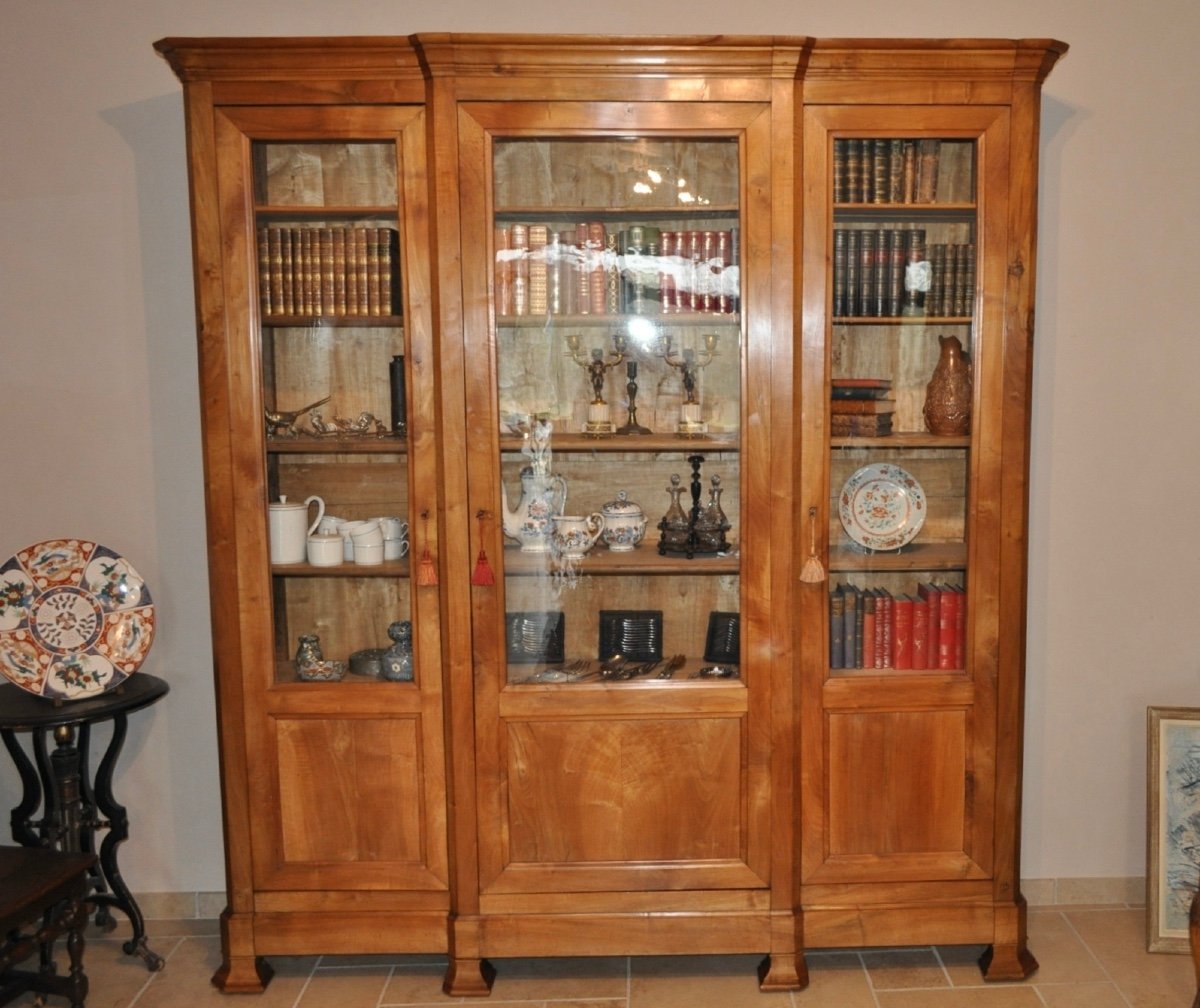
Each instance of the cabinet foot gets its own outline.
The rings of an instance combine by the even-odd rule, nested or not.
[[[760,963],[757,971],[760,990],[764,992],[773,991],[802,990],[808,986],[807,968],[803,952],[794,954],[767,956]]]
[[[212,984],[224,993],[263,993],[273,976],[273,969],[262,957],[237,957],[226,960],[212,978]]]
[[[489,995],[496,975],[496,968],[487,959],[463,959],[451,958],[443,985],[443,991],[447,996],[470,997],[485,997]]]
[[[979,965],[984,979],[993,982],[1018,981],[1026,979],[1036,971],[1039,965],[1036,959],[1029,951],[1024,942],[1016,944],[995,944],[987,948],[979,959]]]

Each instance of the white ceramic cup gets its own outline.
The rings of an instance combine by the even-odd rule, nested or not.
[[[343,518],[326,513],[322,518],[318,524],[317,531],[321,533],[338,533],[340,525],[346,521]]]
[[[402,558],[408,554],[410,545],[407,538],[398,538],[394,539],[384,539],[384,560],[393,560]]]
[[[384,543],[361,544],[356,542],[353,548],[354,562],[359,565],[378,565],[383,563],[384,557]]]
[[[397,517],[381,517],[375,520],[378,520],[383,530],[385,540],[390,539],[394,539],[398,540],[407,538],[409,530],[409,523]]]
[[[343,541],[344,559],[348,562],[354,561],[353,549],[354,543],[352,537],[354,531],[366,526],[368,522],[361,520],[344,520],[339,523],[336,530],[342,537]]]
[[[384,539],[383,531],[379,524],[378,520],[371,519],[349,530],[354,546],[367,545],[378,545],[382,546]]]
[[[343,541],[341,535],[336,532],[318,532],[309,535],[307,542],[307,555],[309,564],[323,567],[340,565],[344,559]]]

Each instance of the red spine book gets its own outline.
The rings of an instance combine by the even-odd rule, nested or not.
[[[955,614],[954,659],[954,669],[966,669],[966,633],[967,601],[965,589],[962,585],[952,587],[956,597],[957,607]]]
[[[895,630],[894,623],[894,601],[887,589],[877,589],[879,599],[877,603],[877,609],[882,605],[882,634],[876,633],[880,638],[876,653],[875,667],[880,668],[891,668],[892,644]]]
[[[925,668],[935,669],[939,667],[940,615],[940,591],[933,583],[918,583],[918,595],[926,601],[928,608],[928,647],[926,653],[926,663]]]
[[[912,669],[913,655],[912,637],[914,616],[913,601],[908,595],[900,595],[894,598],[893,606],[894,614],[892,644],[892,667],[897,670],[908,670]]]
[[[959,597],[951,588],[943,587],[939,591],[938,669],[953,669],[958,667],[955,663],[955,640]]]
[[[929,631],[929,605],[926,599],[919,595],[913,599],[912,640],[912,666],[914,670],[928,668],[928,658],[930,642]]]

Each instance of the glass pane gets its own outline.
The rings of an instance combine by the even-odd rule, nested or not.
[[[266,410],[267,463],[277,682],[333,675],[351,683],[391,677],[412,680],[408,538],[411,511],[406,433],[408,427],[395,150],[393,143],[254,143],[262,395]],[[301,643],[315,636],[325,667],[300,668]]]
[[[830,339],[831,527],[830,666],[838,670],[963,670],[967,663],[965,632],[969,577],[967,562],[972,425],[973,350],[977,297],[976,249],[978,245],[974,141],[928,138],[834,137],[833,144],[832,318]]]
[[[631,679],[738,676],[738,542],[740,485],[741,361],[738,146],[732,139],[589,139],[498,140],[494,146],[496,372],[501,444],[508,679],[513,682],[621,681]]]

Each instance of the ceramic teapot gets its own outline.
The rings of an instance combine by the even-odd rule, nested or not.
[[[527,466],[521,470],[522,496],[516,507],[510,510],[505,486],[501,486],[504,534],[518,541],[522,552],[547,552],[550,548],[550,537],[553,530],[552,516],[563,512],[567,497],[567,484],[560,475],[538,472]]]
[[[315,532],[324,514],[324,501],[318,496],[310,496],[302,503],[288,501],[286,495],[281,495],[278,501],[269,504],[269,542],[270,562],[274,564],[286,564],[301,563],[306,560],[308,536]],[[309,508],[314,502],[317,506],[316,518],[309,522]]]

